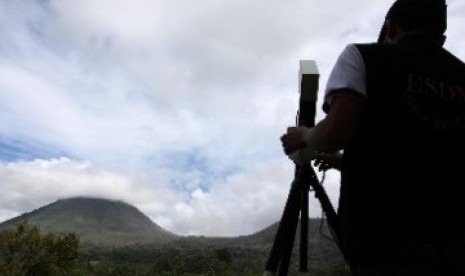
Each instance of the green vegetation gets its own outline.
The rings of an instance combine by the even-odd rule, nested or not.
[[[108,276],[126,275],[149,276],[157,275],[164,276],[192,276],[196,275],[213,276],[246,276],[261,275],[268,255],[268,248],[250,248],[239,246],[192,246],[190,242],[180,242],[169,245],[133,245],[121,247],[102,247],[92,246],[84,248],[80,245],[78,236],[73,233],[56,234],[48,232],[43,232],[36,226],[29,225],[26,220],[17,225],[16,229],[6,229],[0,232],[0,275],[11,276],[23,275],[32,276],[85,276],[89,275]],[[316,258],[310,265],[310,272],[316,276],[344,276],[348,275],[344,268],[343,263],[337,261],[334,265],[326,266],[318,265]],[[290,266],[290,276],[295,272],[298,264],[295,260]]]
[[[268,255],[269,251],[247,248],[236,247],[200,248],[167,247],[159,248],[129,246],[131,247],[117,248],[111,249],[99,248],[89,249],[84,257],[88,262],[94,264],[90,269],[88,266],[87,272],[95,273],[91,275],[139,275],[150,276],[154,275],[167,276],[192,276],[196,275],[209,276],[251,276],[262,275]],[[310,262],[309,265],[310,275],[319,276],[350,276],[342,262],[328,266],[319,266],[319,264]],[[298,262],[296,257],[290,267],[290,276],[296,275],[298,268]]]
[[[73,233],[63,234],[41,233],[38,227],[29,225],[26,220],[17,225],[16,230],[5,230],[0,233],[0,275],[8,276],[25,275],[73,275],[77,268],[77,261],[79,257],[79,237]]]

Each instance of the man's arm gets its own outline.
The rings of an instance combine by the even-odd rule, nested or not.
[[[333,96],[332,102],[328,112],[325,118],[315,125],[313,130],[314,134],[311,141],[307,141],[307,145],[321,152],[333,152],[341,150],[351,141],[355,133],[359,123],[361,115],[363,111],[365,103],[365,99],[362,95],[357,95],[350,91],[344,91],[342,90],[337,92],[337,95]]]
[[[285,153],[289,154],[299,149],[308,147],[319,152],[335,152],[343,149],[352,139],[358,126],[365,103],[365,99],[363,95],[359,95],[348,89],[342,89],[334,92],[329,110],[325,118],[319,122],[314,127],[310,129],[306,127],[289,127],[287,133],[282,136],[281,139]]]

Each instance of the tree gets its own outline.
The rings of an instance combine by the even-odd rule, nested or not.
[[[14,230],[8,229],[0,232],[0,275],[10,276],[17,275],[33,276],[36,275],[48,275],[53,276],[58,275],[63,276],[76,274],[77,262],[80,254],[79,247],[79,237],[74,233],[62,233],[58,234],[50,233],[42,233],[38,226],[32,226],[25,220],[18,224]]]

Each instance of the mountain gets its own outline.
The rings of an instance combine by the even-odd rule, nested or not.
[[[60,200],[4,222],[0,224],[0,229],[6,227],[12,227],[26,218],[30,224],[38,225],[41,230],[53,232],[75,232],[81,236],[81,242],[86,243],[105,245],[126,245],[140,243],[156,243],[160,244],[172,241],[178,237],[178,236],[162,228],[156,224],[148,217],[135,207],[121,201],[96,198],[77,197]]]
[[[108,246],[141,245],[158,245],[169,244],[173,246],[192,248],[221,247],[237,247],[269,251],[274,242],[275,236],[280,223],[278,222],[252,234],[234,237],[179,236],[166,230],[159,226],[134,206],[120,201],[97,198],[76,197],[74,198],[62,199],[7,221],[0,224],[0,229],[13,226],[25,219],[31,224],[38,225],[43,231],[58,232],[75,232],[81,236],[81,240],[84,244]],[[322,219],[311,218],[308,224],[308,230],[309,250],[314,247],[324,251],[333,256],[340,254],[335,243],[324,237],[330,236],[327,226]],[[296,230],[294,249],[298,249],[300,242],[300,222]]]
[[[99,258],[104,255],[111,259],[116,257],[120,262],[122,258],[129,261],[139,258],[146,260],[152,260],[153,256],[159,256],[162,252],[173,253],[173,249],[189,259],[213,250],[213,252],[228,252],[238,266],[262,268],[270,253],[279,225],[279,221],[253,234],[233,237],[179,236],[166,230],[159,226],[134,206],[120,201],[96,198],[76,197],[74,198],[62,199],[7,221],[0,224],[0,230],[13,227],[25,219],[31,224],[39,226],[41,230],[48,232],[76,232],[81,238],[81,243],[86,249],[87,254],[93,258]],[[323,219],[310,219],[308,233],[308,259],[312,266],[329,268],[338,266],[344,261],[335,243],[324,237],[330,236],[328,228]],[[296,230],[295,241],[293,247],[292,268],[295,272],[298,266],[300,239],[300,223]]]

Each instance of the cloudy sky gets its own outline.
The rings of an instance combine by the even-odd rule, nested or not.
[[[279,138],[288,126],[294,125],[298,104],[298,60],[316,60],[320,74],[320,87],[317,120],[322,118],[321,101],[326,79],[340,51],[350,42],[371,42],[377,38],[385,12],[392,2],[384,0],[285,0],[0,0],[0,222],[59,199],[76,196],[90,196],[121,200],[134,205],[165,229],[183,235],[228,236],[250,234],[280,219],[293,177],[294,166],[282,152]],[[465,58],[464,36],[465,1],[449,0],[449,27],[446,48],[461,58]],[[339,174],[329,170],[324,185],[336,207],[338,197]],[[319,202],[310,194],[311,217],[321,217]]]

